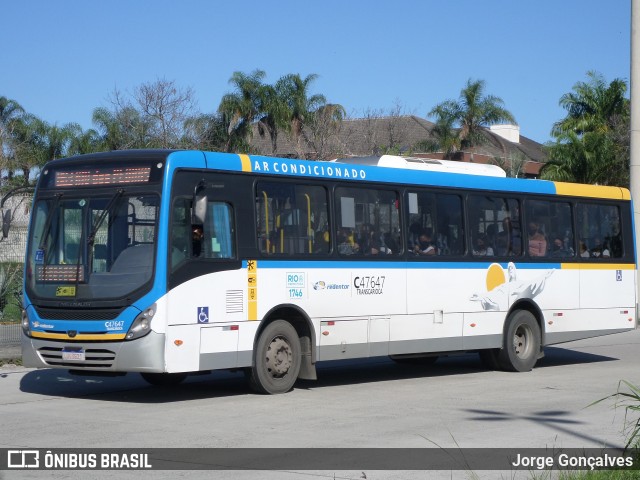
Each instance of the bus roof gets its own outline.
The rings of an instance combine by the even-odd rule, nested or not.
[[[48,166],[86,165],[93,162],[100,163],[105,160],[128,161],[135,159],[152,162],[165,160],[173,168],[203,168],[280,176],[368,181],[406,185],[410,184],[440,187],[470,188],[511,192],[534,193],[625,200],[631,200],[629,189],[621,187],[578,184],[529,179],[505,178],[505,172],[497,166],[464,162],[422,159],[389,155],[340,159],[327,162],[290,159],[263,156],[187,150],[129,150],[83,155],[48,162]]]
[[[336,159],[332,161],[342,163],[406,169],[428,171],[434,171],[450,173],[457,173],[501,177],[506,177],[506,172],[501,168],[496,165],[444,160],[413,157],[405,157],[390,155],[383,155],[381,156],[356,157]]]

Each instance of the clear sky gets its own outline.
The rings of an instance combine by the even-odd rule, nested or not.
[[[455,99],[469,78],[486,80],[487,93],[501,97],[520,125],[522,135],[545,143],[553,123],[565,116],[557,101],[591,70],[602,73],[607,81],[630,78],[630,0],[319,0],[229,1],[203,0],[112,0],[104,2],[81,0],[0,0],[0,95],[17,101],[28,111],[51,123],[77,122],[90,129],[93,108],[108,105],[108,96],[115,88],[128,93],[136,86],[163,78],[194,89],[200,112],[215,112],[222,95],[230,91],[228,81],[233,71],[265,70],[269,84],[288,73],[319,74],[311,93],[323,93],[330,102],[342,104],[351,116],[361,116],[366,109],[389,111],[398,103],[406,113],[425,117],[434,105],[446,99]]]

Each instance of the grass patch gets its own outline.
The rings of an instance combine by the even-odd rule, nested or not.
[[[13,324],[21,322],[21,308],[14,303],[10,303],[6,305],[6,306],[1,317],[2,321],[0,323],[7,324]]]
[[[0,367],[7,365],[9,365],[22,366],[23,364],[22,358],[14,358],[10,359],[0,359]]]

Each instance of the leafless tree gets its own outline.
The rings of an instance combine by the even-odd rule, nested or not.
[[[132,94],[126,94],[116,88],[109,97],[111,109],[99,108],[94,111],[94,121],[103,133],[103,141],[108,149],[135,148],[180,148],[183,137],[185,122],[194,115],[195,108],[194,91],[190,88],[178,88],[174,81],[159,79],[153,82],[142,84],[134,88]]]
[[[134,89],[133,96],[142,114],[149,122],[152,137],[158,141],[160,148],[173,148],[178,146],[182,135],[184,123],[193,113],[195,109],[194,92],[190,87],[182,89],[177,87],[174,81],[169,81],[165,79],[159,79],[154,82],[142,84]]]
[[[318,160],[326,160],[337,155],[340,151],[337,140],[337,136],[340,132],[345,114],[345,110],[341,105],[333,104],[328,104],[319,108],[309,116],[302,133],[306,142],[315,154],[313,159]]]

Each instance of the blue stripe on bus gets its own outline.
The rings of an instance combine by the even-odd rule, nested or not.
[[[556,186],[553,182],[541,180],[532,180],[451,173],[402,169],[334,162],[316,162],[259,156],[249,156],[252,173],[276,176],[291,176],[299,178],[337,179],[359,181],[365,180],[377,182],[399,184],[398,186],[410,184],[421,185],[498,190],[509,192],[556,194]],[[210,152],[205,152],[207,168],[220,170],[242,172],[242,162],[238,155]],[[198,152],[177,152],[171,155],[185,155]]]

